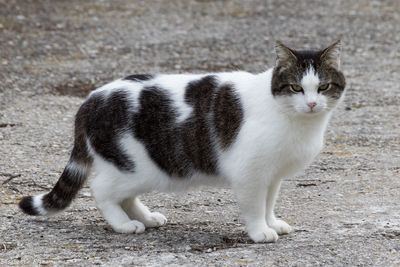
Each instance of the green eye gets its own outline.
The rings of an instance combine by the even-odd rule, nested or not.
[[[290,87],[293,92],[298,93],[303,91],[302,87],[299,85],[295,84],[291,84]]]
[[[330,88],[330,84],[328,83],[326,84],[322,84],[324,85],[319,86],[318,91],[325,91],[329,89]]]

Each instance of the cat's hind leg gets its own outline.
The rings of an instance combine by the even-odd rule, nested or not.
[[[166,217],[162,214],[158,212],[152,212],[136,197],[131,197],[124,200],[121,204],[123,209],[128,215],[131,219],[139,221],[143,223],[147,227],[158,227],[164,225],[167,221]]]
[[[122,208],[119,203],[114,203],[110,201],[102,202],[97,204],[102,214],[105,219],[116,232],[123,233],[143,233],[145,230],[145,225],[141,222],[137,220],[131,220]]]
[[[120,205],[123,200],[123,196],[129,193],[118,190],[114,183],[113,183],[116,179],[105,174],[103,174],[95,177],[91,185],[92,192],[95,199],[98,208],[102,214],[104,218],[115,231],[121,233],[141,233],[145,231],[145,225],[141,222],[137,220],[132,220]]]

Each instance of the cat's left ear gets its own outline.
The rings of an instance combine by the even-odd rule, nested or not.
[[[341,46],[341,42],[342,41],[338,40],[322,51],[320,56],[321,60],[332,67],[336,69],[339,69],[340,67],[340,58]]]

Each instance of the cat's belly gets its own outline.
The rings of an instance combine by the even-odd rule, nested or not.
[[[114,190],[124,195],[134,195],[137,190],[144,192],[149,192],[153,191],[166,192],[183,191],[204,185],[223,186],[227,185],[227,179],[218,171],[214,174],[209,174],[199,171],[194,171],[185,176],[170,174],[161,168],[149,155],[144,145],[133,138],[129,134],[121,138],[121,143],[125,149],[124,151],[129,160],[135,163],[135,171],[122,171],[115,166],[110,162],[106,160],[92,150],[92,155],[94,158],[94,169],[96,173],[107,177],[108,183],[112,185],[106,190]]]

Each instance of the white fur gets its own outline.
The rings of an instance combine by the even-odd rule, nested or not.
[[[320,85],[320,80],[317,74],[311,66],[304,75],[301,81],[301,85],[304,91],[303,98],[298,105],[298,111],[308,113],[319,112],[325,108],[326,108],[326,97],[318,93],[318,88]],[[311,109],[307,104],[310,103],[316,103],[316,106]],[[302,96],[299,93],[298,96]]]
[[[44,216],[52,216],[62,211],[60,210],[46,210],[43,206],[43,197],[47,194],[45,193],[43,194],[37,195],[32,197],[33,199],[33,206],[37,212],[37,215]]]
[[[43,198],[45,194],[41,194],[39,195],[33,196],[33,206],[37,211],[39,216],[40,215],[46,215],[49,213],[43,208],[42,204],[43,202]]]
[[[75,161],[72,161],[70,160],[67,165],[66,168],[74,177],[78,175],[80,175],[85,176],[89,169],[87,165],[81,164]]]
[[[274,98],[270,91],[272,69],[258,75],[242,72],[215,74],[221,83],[229,83],[233,85],[243,106],[244,116],[240,130],[235,140],[228,149],[218,151],[218,167],[220,174],[217,178],[199,173],[187,178],[170,177],[151,160],[143,144],[128,134],[121,136],[120,146],[135,163],[135,173],[122,172],[88,148],[94,159],[94,165],[97,175],[93,181],[91,187],[98,206],[105,218],[116,231],[127,233],[142,233],[145,228],[163,225],[166,221],[165,217],[158,213],[152,213],[136,198],[143,193],[153,191],[183,190],[196,185],[230,183],[235,193],[250,236],[255,242],[275,242],[278,238],[278,234],[284,234],[291,231],[291,227],[283,221],[276,219],[273,211],[281,180],[294,175],[307,166],[322,149],[324,132],[329,118],[330,110],[323,96],[317,94],[319,79],[313,70],[309,70],[301,82],[305,93],[291,96]],[[205,75],[159,75],[155,79],[146,81],[146,85],[157,85],[168,90],[180,114],[178,122],[183,121],[191,115],[192,108],[184,102],[184,89],[187,83]],[[117,81],[116,83],[103,87],[97,92],[107,95],[116,85],[120,85],[132,95],[132,106],[138,105],[137,99],[140,92],[139,83]],[[318,103],[312,113],[307,105],[309,101]]]

